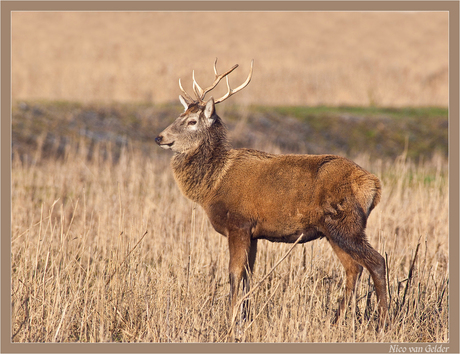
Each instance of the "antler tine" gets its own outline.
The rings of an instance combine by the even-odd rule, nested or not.
[[[216,64],[217,66],[217,62],[218,58],[216,57],[214,64],[214,72],[217,78],[218,75],[217,68]]]
[[[186,99],[190,100],[192,102],[196,101],[183,89],[183,88],[181,84],[181,80],[179,78],[179,86],[184,95],[185,95]]]
[[[198,84],[195,79],[194,70],[192,71],[193,85],[193,89],[198,100],[198,101],[203,102],[204,95],[203,94],[203,90]]]
[[[215,101],[216,104],[221,102],[225,100],[234,94],[238,92],[247,86],[251,80],[253,71],[253,66],[254,60],[252,60],[251,63],[251,69],[249,74],[245,82],[236,88],[232,90],[229,84],[229,81],[228,76],[226,77],[228,90],[227,94],[216,100]]]

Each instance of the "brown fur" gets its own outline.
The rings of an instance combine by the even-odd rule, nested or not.
[[[247,270],[251,272],[254,265],[258,239],[264,239],[274,242],[293,243],[303,233],[302,243],[324,237],[328,240],[344,267],[347,277],[345,295],[337,312],[337,319],[348,305],[363,267],[369,270],[374,282],[379,304],[380,322],[386,320],[387,310],[385,263],[383,257],[371,247],[366,239],[365,230],[368,216],[380,199],[380,182],[376,177],[346,158],[332,155],[275,155],[249,149],[232,149],[226,141],[226,130],[220,118],[215,113],[212,98],[206,105],[211,113],[204,114],[206,107],[191,106],[176,121],[157,137],[157,143],[176,152],[172,160],[172,167],[175,178],[183,194],[203,207],[216,231],[228,238],[230,258],[229,265],[230,293],[230,316],[234,312],[240,283],[243,279],[243,290],[248,291]],[[193,109],[196,123],[190,127],[188,116]],[[194,144],[181,144],[182,137],[194,140]],[[178,126],[186,127],[181,131]]]

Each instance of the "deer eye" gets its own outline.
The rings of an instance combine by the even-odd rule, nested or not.
[[[198,122],[196,120],[192,120],[188,122],[188,126],[189,124],[191,126],[196,124]]]

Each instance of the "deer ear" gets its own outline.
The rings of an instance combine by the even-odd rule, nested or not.
[[[181,95],[179,95],[179,99],[183,106],[184,106],[185,110],[185,112],[188,108],[189,104],[185,98]]]
[[[204,114],[206,118],[211,119],[214,114],[215,110],[215,106],[214,99],[211,97],[206,104],[204,111]]]

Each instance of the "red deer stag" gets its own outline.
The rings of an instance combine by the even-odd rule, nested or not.
[[[248,292],[248,271],[252,272],[256,256],[258,239],[264,239],[274,242],[294,243],[303,233],[302,244],[325,236],[346,270],[345,294],[336,313],[336,320],[348,305],[364,266],[368,269],[373,280],[378,300],[380,324],[386,319],[387,311],[385,260],[367,241],[365,231],[368,216],[380,199],[380,184],[379,179],[348,159],[332,155],[276,155],[250,149],[232,149],[227,140],[226,128],[215,110],[215,104],[220,103],[248,85],[252,77],[253,61],[249,75],[245,82],[234,90],[229,87],[228,76],[238,65],[219,75],[216,67],[217,59],[214,65],[215,79],[211,86],[203,89],[197,84],[193,73],[193,87],[196,99],[187,94],[179,81],[180,90],[184,93],[178,97],[186,110],[154,140],[159,146],[174,152],[171,164],[175,180],[184,195],[204,208],[215,230],[227,237],[229,246],[230,318],[233,318],[240,283],[243,279],[243,291]],[[205,100],[205,94],[214,89],[224,76],[227,80],[228,91],[222,98]],[[247,311],[243,305],[243,314]]]

